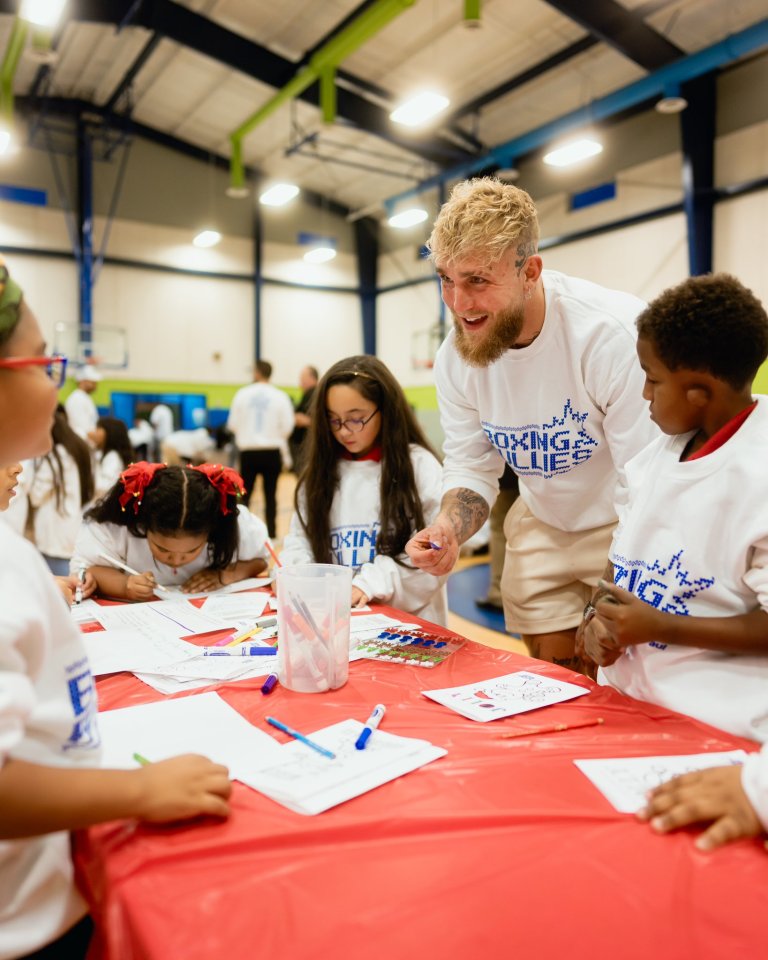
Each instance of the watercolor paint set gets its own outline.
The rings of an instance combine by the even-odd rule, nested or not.
[[[453,653],[462,647],[465,641],[458,637],[447,638],[443,635],[434,634],[422,629],[408,630],[391,628],[380,632],[376,637],[359,642],[355,649],[356,653],[363,658],[414,665],[430,668],[437,666]]]

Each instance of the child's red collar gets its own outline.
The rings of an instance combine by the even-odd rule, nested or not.
[[[355,456],[345,449],[342,449],[341,456],[344,459],[354,461],[362,461],[369,460],[377,462],[380,462],[382,458],[382,450],[380,445],[376,444],[365,454],[359,456]]]
[[[757,405],[757,401],[754,401],[751,405],[742,411],[729,421],[714,434],[693,454],[687,457],[686,461],[690,461],[701,458],[713,452],[725,444],[730,437],[734,435],[746,420]]]

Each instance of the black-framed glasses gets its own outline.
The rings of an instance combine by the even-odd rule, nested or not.
[[[60,355],[55,355],[50,357],[13,357],[0,359],[0,369],[20,369],[30,366],[43,366],[48,377],[53,381],[57,388],[61,387],[65,380],[67,364],[67,357]]]
[[[379,412],[379,408],[375,408],[373,412],[365,419],[352,418],[352,419],[341,420],[336,418],[328,418],[328,424],[333,432],[338,432],[345,428],[350,432],[355,433],[361,432],[366,424]]]

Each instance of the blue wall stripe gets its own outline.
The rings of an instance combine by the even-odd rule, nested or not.
[[[0,184],[0,200],[1,200],[37,206],[47,206],[47,191],[2,184]]]

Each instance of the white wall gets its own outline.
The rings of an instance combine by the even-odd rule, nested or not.
[[[106,264],[94,288],[94,325],[124,327],[128,333],[129,366],[113,376],[167,381],[238,384],[247,378],[254,352],[253,241],[228,235],[217,248],[201,251],[191,247],[188,229],[116,219],[111,228],[107,256],[162,266],[231,275],[207,277]],[[268,232],[262,255],[265,278],[304,285],[304,289],[265,282],[262,288],[261,354],[275,364],[274,382],[295,385],[300,368],[310,362],[323,370],[338,359],[362,351],[361,311],[356,293],[357,275],[355,257],[342,251],[329,265],[307,265],[297,244],[271,240]],[[544,250],[544,265],[648,298],[687,276],[687,253],[684,216],[679,214]],[[15,253],[8,258],[52,343],[55,324],[77,325],[78,284],[75,260],[32,256],[35,249],[72,253],[64,212],[0,201],[0,247],[28,248],[31,255]],[[572,212],[565,191],[535,198],[540,211],[543,237],[559,236],[681,201],[680,155],[672,153],[621,171],[617,178],[617,199]],[[715,209],[714,269],[732,271],[768,303],[768,280],[764,252],[768,245],[768,190],[719,203]],[[437,285],[429,281],[380,294],[378,301],[378,353],[406,387],[431,384],[431,371],[412,369],[413,334],[423,334],[438,323],[439,309]],[[768,121],[721,136],[716,144],[716,180],[721,187],[764,176],[768,168]],[[432,265],[416,255],[424,236],[415,231],[402,238],[402,247],[379,258],[379,287],[432,276]],[[95,247],[98,252],[105,223],[95,220]]]

